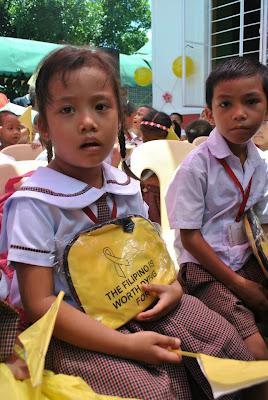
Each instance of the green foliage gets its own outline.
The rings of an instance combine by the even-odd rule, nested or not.
[[[150,11],[148,0],[35,0],[0,0],[0,36],[11,36],[20,38],[44,41],[56,43],[89,44],[97,46],[110,47],[116,48],[120,53],[130,54],[142,46],[146,41],[146,33],[151,24]]]

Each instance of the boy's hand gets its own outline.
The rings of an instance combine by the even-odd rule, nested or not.
[[[142,284],[142,289],[152,295],[159,298],[158,302],[156,303],[154,307],[138,314],[135,319],[139,321],[147,321],[156,320],[166,315],[176,307],[180,301],[183,294],[183,290],[181,286],[177,280],[172,283],[173,284],[168,285],[152,284],[148,285],[146,284]]]
[[[264,312],[264,311],[268,312],[268,289],[261,285],[253,281],[249,280],[243,278],[236,293],[245,303],[246,305],[254,311]]]
[[[127,350],[126,357],[151,364],[172,363],[177,363],[181,362],[182,356],[177,353],[171,351],[171,349],[175,349],[180,350],[180,339],[172,337],[165,336],[157,333],[148,331],[148,332],[143,331],[132,334],[126,335],[127,345]]]

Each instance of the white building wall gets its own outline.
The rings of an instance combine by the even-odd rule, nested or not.
[[[176,112],[184,114],[199,114],[203,108],[205,103],[204,94],[204,86],[208,68],[208,57],[207,53],[209,32],[208,31],[209,24],[208,9],[208,0],[152,0],[152,59],[153,81],[153,106],[157,109],[167,113]],[[182,78],[177,77],[172,70],[173,61],[180,56],[188,56],[193,60],[195,73],[186,78],[185,73],[185,66],[183,66],[183,74]],[[171,94],[171,102],[166,102],[163,96],[166,93]]]

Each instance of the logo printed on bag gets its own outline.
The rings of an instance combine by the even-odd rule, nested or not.
[[[119,257],[115,257],[112,251],[109,247],[105,247],[103,250],[103,253],[107,259],[113,262],[115,269],[116,272],[119,277],[126,278],[126,276],[124,272],[121,267],[121,266],[125,266],[125,267],[130,265],[128,260]]]

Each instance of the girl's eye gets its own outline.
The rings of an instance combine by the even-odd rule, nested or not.
[[[250,98],[252,99],[248,99],[247,102],[249,105],[253,105],[259,103],[259,99],[255,98]]]
[[[67,114],[74,113],[75,110],[74,109],[72,106],[66,106],[62,108],[60,112],[64,114]]]
[[[225,108],[229,106],[230,104],[230,102],[228,101],[223,101],[218,105],[222,108]]]
[[[96,103],[96,110],[101,111],[107,110],[109,106],[106,104],[102,103],[98,103],[97,105]]]

